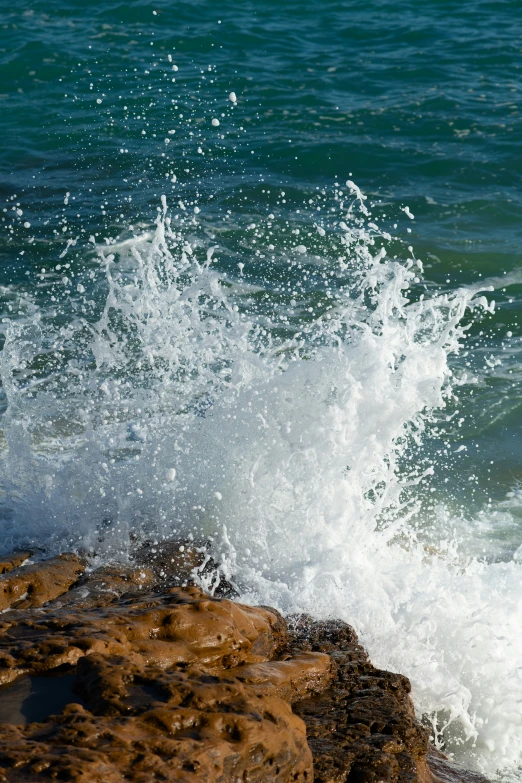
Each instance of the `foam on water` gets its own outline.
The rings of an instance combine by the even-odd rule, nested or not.
[[[521,557],[489,563],[471,557],[454,519],[441,519],[437,538],[428,547],[418,532],[433,466],[421,455],[426,430],[452,400],[457,381],[447,359],[457,352],[471,314],[491,306],[472,288],[432,295],[421,292],[421,263],[387,258],[386,247],[392,240],[372,222],[363,193],[349,180],[349,207],[343,202],[338,222],[295,237],[295,247],[273,252],[273,262],[302,270],[304,261],[324,271],[322,289],[286,301],[261,304],[254,282],[243,279],[243,265],[228,275],[213,261],[222,251],[193,218],[175,224],[164,201],[154,233],[97,250],[105,281],[104,305],[96,318],[89,317],[91,293],[81,282],[66,319],[35,309],[9,326],[0,369],[6,395],[2,547],[35,543],[49,551],[80,547],[97,560],[127,557],[136,537],[211,539],[214,558],[222,564],[210,587],[223,575],[235,582],[244,600],[273,604],[285,611],[306,611],[321,617],[342,617],[355,626],[376,665],[398,670],[411,677],[416,709],[430,721],[436,741],[461,762],[488,773],[517,768],[522,751],[522,609],[517,599],[522,571]]]

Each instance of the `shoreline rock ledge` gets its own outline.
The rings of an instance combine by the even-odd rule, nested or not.
[[[67,781],[75,783],[305,783],[482,783],[480,775],[457,769],[429,745],[427,731],[415,718],[406,677],[374,668],[351,627],[340,621],[318,622],[304,615],[284,618],[273,608],[245,606],[229,599],[209,596],[198,587],[175,584],[187,580],[179,558],[162,558],[176,565],[177,574],[165,574],[165,563],[136,561],[132,567],[115,565],[88,572],[82,559],[70,553],[32,564],[30,552],[14,552],[0,561],[0,783]]]

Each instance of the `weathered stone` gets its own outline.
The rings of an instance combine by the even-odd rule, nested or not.
[[[306,616],[289,617],[288,625],[276,611],[266,607],[251,607],[209,596],[197,587],[172,587],[173,582],[188,580],[204,550],[187,551],[176,544],[159,554],[144,548],[134,567],[110,566],[81,576],[82,563],[71,555],[17,568],[0,578],[0,599],[11,609],[0,616],[0,692],[3,703],[2,718],[13,722],[0,724],[0,783],[35,783],[68,780],[72,783],[190,783],[311,783],[315,776],[316,783],[487,783],[478,775],[458,769],[428,745],[428,734],[415,718],[407,678],[374,668],[349,625],[339,621],[317,622]],[[27,699],[49,691],[48,674],[54,674],[52,690],[59,715],[40,709],[31,715]],[[10,691],[8,683],[20,677]]]
[[[104,567],[83,576],[75,587],[60,596],[52,602],[52,611],[64,607],[92,609],[105,606],[115,602],[124,594],[136,592],[138,593],[144,589],[153,587],[157,581],[157,576],[153,570],[145,566],[138,566],[130,567],[117,564],[110,566]]]
[[[453,763],[441,752],[430,746],[426,759],[431,778],[431,783],[490,783],[485,777],[476,772],[464,769],[459,767]]]
[[[0,612],[14,606],[18,609],[26,609],[32,607],[39,607],[66,592],[71,585],[75,583],[84,569],[84,563],[74,554],[64,554],[46,561],[20,568],[0,576]]]
[[[314,622],[310,618],[300,617],[292,621],[289,643],[291,651],[304,650],[329,653],[333,659],[335,670],[330,686],[322,692],[301,700],[294,705],[294,712],[306,722],[308,740],[314,759],[314,774],[316,783],[388,783],[428,780],[425,758],[428,747],[428,735],[415,718],[411,701],[409,697],[410,685],[406,677],[376,669],[369,661],[366,652],[359,644],[352,628],[341,622]]]
[[[153,570],[159,582],[166,586],[192,586],[198,584],[207,577],[214,583],[213,594],[217,597],[235,598],[239,595],[233,585],[221,576],[215,581],[216,564],[208,552],[208,542],[183,541],[155,543],[150,541],[143,543],[131,554],[134,562]]]
[[[178,542],[166,542],[155,546],[152,542],[147,542],[134,552],[133,558],[136,563],[154,570],[158,578],[167,582],[174,582],[178,585],[184,586],[193,584],[193,578],[194,570],[202,567],[206,559],[205,547],[185,541]]]
[[[29,783],[45,781],[66,780],[83,783],[153,783],[157,781],[183,783],[248,781],[252,783],[304,783],[312,780],[312,760],[303,725],[283,700],[255,693],[236,681],[220,682],[218,678],[207,675],[177,672],[171,675],[160,672],[167,685],[158,700],[149,695],[147,682],[158,683],[159,672],[151,669],[144,672],[141,680],[130,683],[131,698],[139,704],[141,694],[146,694],[143,706],[129,706],[124,717],[99,715],[72,704],[58,717],[43,724],[31,724],[25,727],[5,727],[0,738],[0,782],[5,783]],[[164,695],[170,685],[178,703],[181,695],[187,704],[170,703]]]
[[[109,604],[100,605],[99,594],[84,595],[85,606],[78,605],[79,586],[72,589],[72,604],[64,605],[63,598],[42,610],[4,615],[1,630],[0,677],[4,683],[22,674],[29,676],[59,669],[76,672],[75,689],[79,703],[69,703],[59,716],[50,716],[42,723],[0,726],[0,782],[5,783],[68,780],[78,783],[149,783],[174,781],[222,783],[239,780],[254,783],[304,783],[312,780],[312,756],[306,741],[305,726],[279,694],[310,692],[329,677],[329,656],[304,654],[302,663],[270,661],[286,643],[286,624],[278,613],[270,609],[249,607],[209,597],[197,588],[171,588],[160,593],[126,592]],[[105,571],[85,583],[121,583],[122,573]]]
[[[256,685],[259,690],[276,694],[290,703],[300,700],[313,693],[320,693],[325,689],[330,681],[332,673],[332,660],[330,656],[319,652],[298,653],[290,659],[282,661],[273,661],[242,666],[231,670],[230,674],[242,682]]]
[[[217,671],[248,663],[268,660],[286,640],[285,622],[275,611],[249,607],[207,596],[198,588],[172,588],[159,595],[151,593],[104,607],[71,610],[67,607],[39,615],[31,614],[24,620],[5,616],[0,623],[0,684],[8,682],[23,673],[39,673],[65,665],[74,666],[82,656],[95,653],[124,656],[163,667],[198,664],[210,671]]]
[[[33,553],[27,550],[19,550],[6,555],[0,556],[0,575],[7,573],[22,565],[25,561],[29,559]]]

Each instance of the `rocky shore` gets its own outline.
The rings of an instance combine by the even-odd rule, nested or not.
[[[415,717],[407,678],[374,668],[351,627],[340,621],[318,622],[307,616],[282,617],[274,608],[244,606],[226,597],[213,597],[190,583],[190,573],[197,556],[196,550],[176,544],[157,551],[144,547],[130,567],[117,565],[90,571],[77,555],[68,554],[31,564],[31,552],[15,552],[0,559],[0,783],[31,783],[38,781],[72,781],[76,783],[197,783],[312,783],[420,783],[483,782],[481,776],[456,768],[429,744],[428,733]]]

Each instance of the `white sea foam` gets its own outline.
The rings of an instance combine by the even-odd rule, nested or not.
[[[336,247],[330,258],[304,248],[335,275],[323,284],[332,306],[317,315],[313,307],[300,306],[311,317],[292,328],[287,316],[251,307],[242,264],[237,283],[213,267],[218,248],[192,239],[169,222],[165,201],[154,235],[99,250],[107,291],[101,316],[91,321],[78,314],[64,325],[49,325],[39,311],[8,329],[1,370],[6,395],[4,477],[6,515],[1,546],[35,542],[51,551],[80,546],[98,559],[127,556],[132,536],[210,538],[222,574],[235,581],[245,600],[268,602],[286,611],[306,611],[322,617],[339,616],[354,625],[377,665],[399,670],[411,678],[417,711],[431,720],[435,738],[461,761],[490,774],[520,763],[522,727],[522,608],[518,598],[522,568],[519,555],[506,562],[484,563],[470,557],[462,541],[450,539],[441,523],[440,540],[428,548],[417,539],[415,522],[422,516],[422,490],[434,468],[408,457],[419,453],[426,424],[451,398],[453,380],[447,357],[459,349],[465,313],[489,304],[470,289],[415,299],[408,291],[421,270],[413,260],[387,260],[384,235],[363,223],[369,213],[362,192],[349,180],[353,203],[334,229],[318,231],[318,240]],[[292,263],[304,263],[297,241]]]

